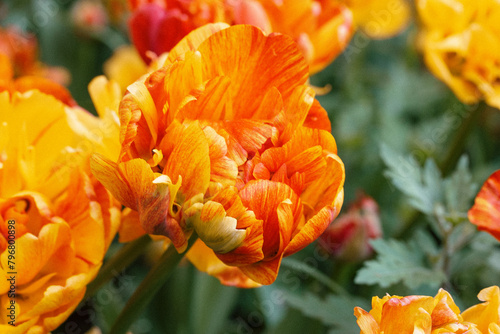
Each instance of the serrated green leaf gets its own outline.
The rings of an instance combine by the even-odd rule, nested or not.
[[[441,178],[439,171],[435,163],[429,160],[423,169],[419,165],[415,159],[411,157],[405,157],[396,153],[386,145],[381,145],[381,156],[388,168],[384,175],[389,178],[396,188],[408,196],[410,204],[416,209],[426,214],[430,215],[433,213],[434,203],[439,200],[441,192],[440,190]]]
[[[472,199],[476,193],[477,189],[477,184],[472,181],[472,176],[469,170],[469,164],[467,156],[462,156],[459,161],[456,169],[452,175],[445,180],[445,197],[448,211],[452,213],[465,213],[469,209]]]
[[[331,333],[341,333],[346,334],[353,333],[359,333],[359,328],[356,323],[356,319],[354,315],[354,307],[358,306],[366,309],[370,306],[366,301],[355,297],[348,297],[332,295],[327,295],[324,300],[311,293],[305,293],[301,296],[284,291],[284,298],[287,304],[292,307],[299,310],[305,315],[319,320],[324,324],[328,326],[333,326]]]
[[[388,240],[378,239],[370,242],[377,254],[377,259],[365,262],[364,268],[359,270],[355,279],[355,283],[360,284],[377,284],[382,287],[388,287],[399,282],[404,283],[409,289],[415,289],[424,284],[438,287],[445,277],[442,272],[433,270],[425,265],[424,260],[425,256],[423,251],[413,241],[407,244],[393,239]]]

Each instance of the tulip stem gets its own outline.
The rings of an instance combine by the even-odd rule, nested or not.
[[[321,272],[310,266],[297,260],[290,258],[286,258],[282,260],[281,265],[292,269],[296,271],[299,271],[311,276],[319,282],[323,284],[331,290],[331,291],[340,295],[348,295],[344,288],[335,282],[327,276]]]
[[[184,253],[179,254],[175,248],[176,247],[171,246],[165,251],[158,262],[149,272],[129,300],[115,321],[110,332],[114,334],[125,334],[131,325],[135,320],[144,310],[148,304],[167,280],[186,253],[196,240],[197,238],[194,232],[189,241],[187,249]]]
[[[117,275],[131,264],[144,252],[151,241],[151,238],[146,234],[135,240],[124,245],[107,261],[105,263],[100,270],[97,276],[88,286],[84,300],[85,300],[93,296],[104,284]]]

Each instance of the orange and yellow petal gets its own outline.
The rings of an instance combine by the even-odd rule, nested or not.
[[[499,240],[500,240],[500,170],[493,173],[484,184],[475,199],[474,206],[468,211],[468,217],[473,224],[477,225],[478,229],[489,233]]]

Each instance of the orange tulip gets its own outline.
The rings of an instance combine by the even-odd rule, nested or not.
[[[87,284],[95,277],[102,263],[103,257],[117,230],[120,222],[120,205],[96,179],[89,175],[88,156],[95,150],[112,157],[105,146],[108,139],[104,135],[114,128],[79,107],[70,108],[61,101],[38,90],[22,92],[0,92],[0,277],[0,302],[5,311],[0,317],[0,333],[47,333],[55,329],[72,313],[84,296]],[[96,81],[101,99],[109,94],[110,89]],[[99,110],[106,102],[97,103]]]
[[[420,44],[423,51],[425,62],[432,73],[449,86],[460,100],[465,103],[471,104],[483,99],[493,107],[500,108],[500,84],[498,79],[500,71],[500,32],[498,21],[500,14],[500,4],[493,0],[484,1],[460,0],[421,0],[416,2],[421,21]]]
[[[484,184],[477,196],[473,207],[469,210],[468,215],[470,221],[477,226],[479,230],[487,231],[489,233],[499,240],[500,240],[500,169],[492,174]]]
[[[188,1],[172,0],[128,0],[133,13],[130,22],[131,39],[144,60],[148,63],[157,55],[167,52],[174,46],[187,34],[194,29],[208,23],[221,22],[232,24],[251,24],[262,29],[267,33],[278,32],[290,35],[298,44],[309,64],[311,73],[316,73],[328,65],[347,45],[353,32],[352,15],[348,8],[337,1],[299,1],[287,0],[278,2],[270,0],[243,0],[239,1],[225,0],[192,0]]]
[[[325,111],[314,98],[314,92],[307,84],[307,64],[292,39],[284,35],[273,34],[266,36],[257,28],[250,26],[232,26],[217,24],[205,26],[192,32],[171,50],[162,67],[146,78],[131,85],[120,105],[121,132],[119,137],[123,148],[117,163],[96,155],[91,163],[94,174],[125,206],[137,211],[141,225],[134,229],[134,219],[129,219],[122,229],[135,236],[145,233],[167,236],[180,253],[186,248],[188,238],[194,230],[199,237],[199,242],[188,255],[198,267],[220,277],[224,283],[242,286],[254,285],[248,278],[260,284],[270,284],[275,280],[282,257],[296,252],[315,240],[338,214],[343,200],[344,171]],[[193,255],[198,250],[205,254]],[[132,237],[120,236],[128,241]]]
[[[425,296],[409,296],[405,297],[393,296],[388,295],[382,298],[372,297],[372,309],[369,313],[357,306],[354,310],[354,314],[357,318],[357,322],[361,330],[360,334],[399,334],[422,333],[437,334],[441,333],[474,334],[480,334],[473,324],[464,322],[459,310],[449,293],[441,288],[435,297]]]

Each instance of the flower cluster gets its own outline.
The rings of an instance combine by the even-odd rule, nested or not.
[[[493,286],[481,290],[477,297],[485,303],[475,305],[460,313],[459,309],[448,292],[441,288],[435,297],[425,296],[413,296],[401,297],[397,296],[373,297],[372,302],[372,309],[369,313],[357,306],[353,312],[357,318],[357,322],[361,330],[361,334],[424,333],[436,334],[440,333],[475,334],[500,334],[500,290],[498,286]]]
[[[497,23],[500,16],[500,4],[494,0],[483,1],[459,0],[418,0],[417,5],[422,25],[420,41],[426,63],[431,72],[448,85],[462,102],[471,104],[483,99],[490,105],[499,108],[500,104],[500,31]]]
[[[193,31],[170,51],[161,68],[131,85],[119,108],[121,124],[120,138],[122,149],[117,163],[96,155],[92,162],[92,169],[97,178],[126,206],[138,212],[140,224],[130,218],[121,229],[133,235],[121,235],[122,240],[130,240],[143,233],[166,236],[181,253],[186,249],[190,235],[195,232],[200,240],[187,255],[197,267],[219,277],[222,283],[243,286],[272,283],[276,278],[282,258],[296,252],[315,240],[338,214],[343,201],[344,166],[339,157],[326,112],[314,97],[314,91],[307,85],[308,67],[299,49],[290,37],[277,34],[266,35],[257,27],[241,25],[229,27],[224,24],[212,24]]]

